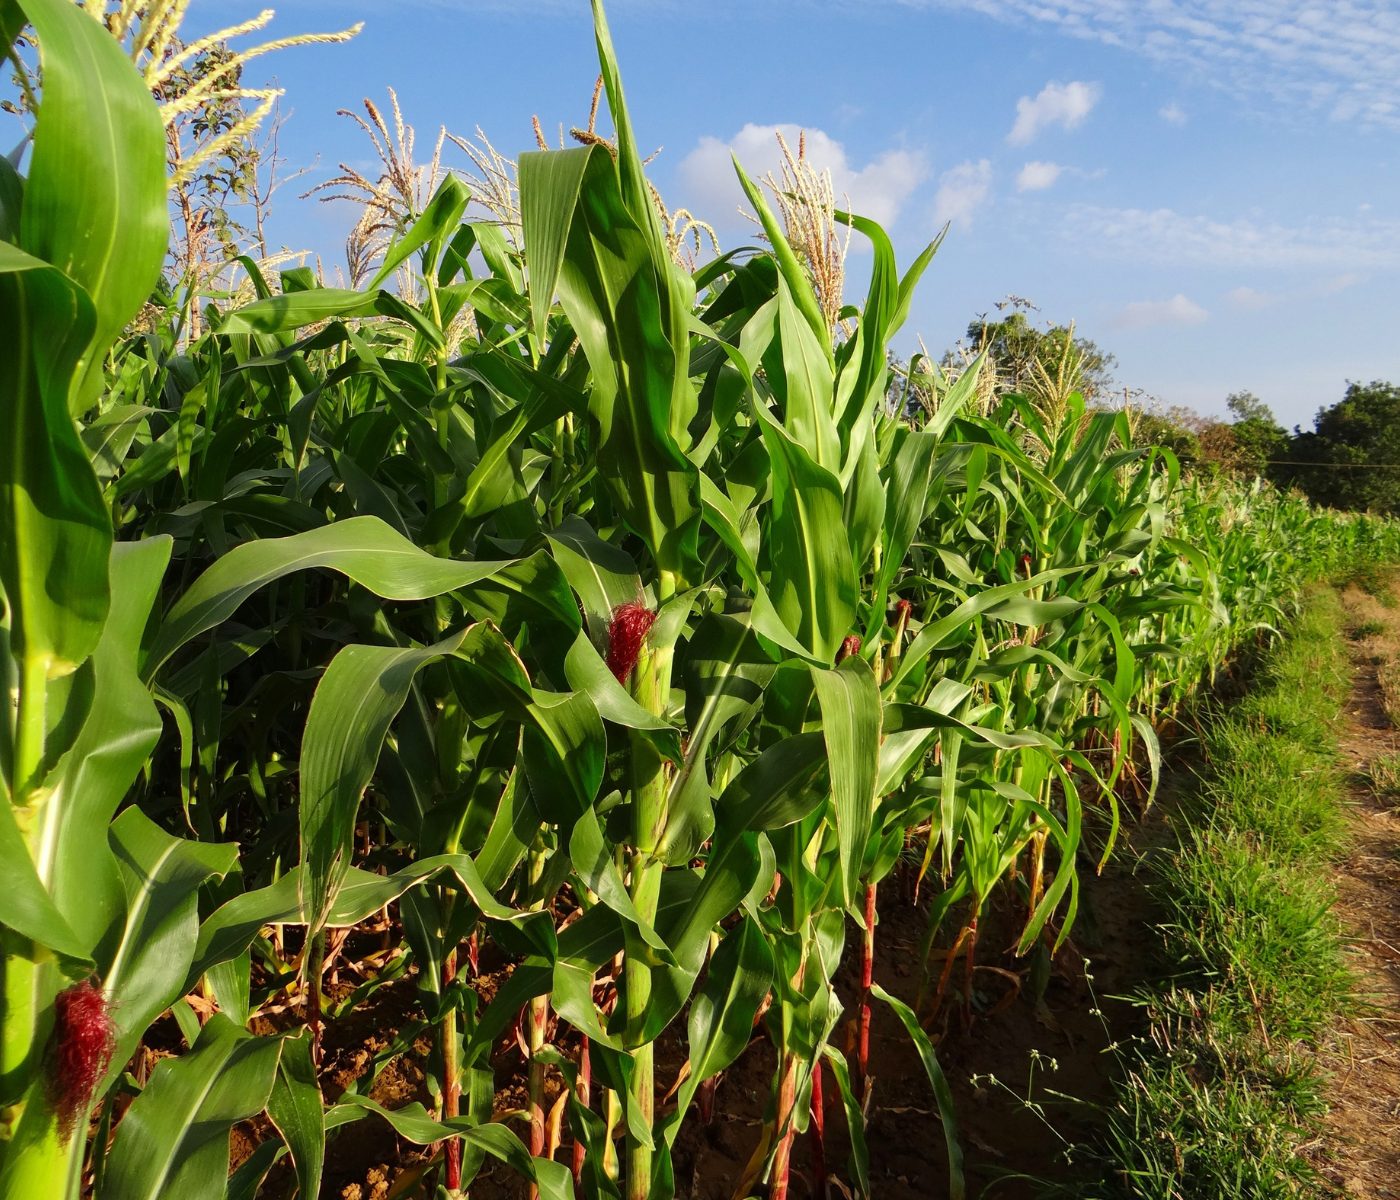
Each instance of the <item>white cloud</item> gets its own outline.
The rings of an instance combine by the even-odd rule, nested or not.
[[[1349,271],[1337,275],[1329,276],[1289,290],[1262,290],[1247,286],[1236,287],[1226,294],[1226,298],[1233,307],[1245,311],[1258,311],[1292,300],[1316,300],[1333,296],[1364,282],[1367,277],[1359,272]]]
[[[1177,265],[1185,263],[1214,267],[1279,268],[1313,268],[1335,272],[1400,268],[1400,221],[1373,219],[1327,219],[1292,226],[1251,217],[1224,221],[1200,215],[1182,214],[1169,209],[1120,209],[1081,205],[1071,209],[1058,227],[1065,237],[1090,252],[1121,259]]]
[[[1073,81],[1067,84],[1048,83],[1035,98],[1024,96],[1017,101],[1017,118],[1006,140],[1013,145],[1024,145],[1032,141],[1041,130],[1052,125],[1058,125],[1066,129],[1073,129],[1081,123],[1097,103],[1102,90],[1099,84]]]
[[[686,206],[710,221],[723,222],[745,200],[730,159],[733,152],[752,179],[779,170],[783,157],[775,136],[780,132],[796,153],[802,128],[793,124],[765,125],[749,123],[727,141],[714,136],[704,136],[678,166]],[[888,227],[894,224],[907,199],[928,174],[923,154],[904,150],[888,150],[856,169],[843,144],[818,128],[805,132],[805,157],[819,169],[830,171],[838,205],[850,204],[852,210]]]
[[[1112,322],[1118,329],[1143,329],[1167,326],[1186,326],[1197,325],[1207,320],[1208,314],[1206,310],[1183,294],[1179,293],[1169,299],[1158,301],[1137,301],[1127,304]]]
[[[1022,192],[1043,190],[1052,186],[1062,174],[1063,168],[1057,163],[1041,161],[1030,161],[1023,166],[1017,177],[1017,189]]]
[[[970,225],[975,212],[984,204],[990,191],[993,170],[988,159],[982,159],[975,162],[969,160],[944,172],[941,176],[934,202],[934,223],[940,226],[946,222],[953,222],[965,227]]]
[[[1365,276],[1359,272],[1351,271],[1342,273],[1322,281],[1314,290],[1315,294],[1322,296],[1334,295],[1365,282]]]
[[[1187,121],[1187,113],[1178,103],[1172,102],[1159,108],[1158,114],[1161,119],[1170,124],[1177,125],[1184,125]]]
[[[1063,34],[1135,52],[1219,87],[1253,105],[1270,104],[1318,112],[1337,120],[1400,129],[1400,6],[1391,0],[1300,0],[1292,5],[1270,0],[1155,0],[1147,4],[1124,0],[886,0],[909,7],[971,10],[1019,27],[1036,22]]]
[[[1233,307],[1246,311],[1257,311],[1270,307],[1279,302],[1281,296],[1277,293],[1242,285],[1228,292],[1226,298]]]

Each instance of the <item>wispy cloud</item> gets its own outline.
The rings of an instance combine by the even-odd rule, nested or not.
[[[1158,113],[1159,117],[1167,123],[1180,126],[1185,124],[1188,118],[1184,109],[1178,103],[1173,102],[1159,108]]]
[[[1024,164],[1017,177],[1017,189],[1022,192],[1043,190],[1052,186],[1060,177],[1064,169],[1061,165],[1053,162],[1039,161],[1031,161]]]
[[[938,190],[935,197],[933,215],[936,226],[951,222],[965,227],[970,225],[977,210],[982,207],[990,193],[992,177],[992,168],[989,159],[967,161],[944,172],[940,177]]]
[[[1041,23],[1067,35],[1114,45],[1204,77],[1239,97],[1323,112],[1336,119],[1400,128],[1400,7],[1391,0],[1305,0],[1298,4],[1282,4],[1274,0],[1156,0],[1152,3],[1130,3],[1123,0],[895,0],[910,7],[973,10],[1013,24]]]
[[[1350,271],[1316,280],[1302,286],[1289,289],[1259,289],[1248,285],[1235,288],[1226,293],[1226,299],[1233,308],[1247,312],[1264,310],[1291,301],[1305,301],[1321,299],[1333,296],[1365,282],[1366,276],[1358,272]]]
[[[1153,210],[1079,205],[1068,210],[1061,227],[1065,237],[1091,252],[1118,259],[1170,264],[1277,269],[1310,267],[1337,272],[1400,268],[1400,221],[1362,218],[1317,220],[1297,225],[1247,218],[1224,221],[1201,215],[1182,214],[1165,207]]]
[[[1111,322],[1115,327],[1123,330],[1155,328],[1167,326],[1189,326],[1201,324],[1209,317],[1207,310],[1180,292],[1168,299],[1153,301],[1147,300],[1131,302],[1124,307]]]
[[[1095,106],[1101,94],[1101,87],[1096,83],[1073,81],[1067,84],[1049,82],[1036,97],[1022,96],[1017,103],[1017,117],[1006,141],[1013,145],[1025,145],[1034,139],[1040,131],[1049,126],[1057,125],[1071,130],[1080,124]]]
[[[775,136],[780,132],[795,152],[802,127],[794,124],[766,125],[749,123],[728,140],[704,135],[678,167],[685,205],[716,220],[734,212],[744,199],[731,162],[731,152],[737,155],[746,172],[753,178],[778,169],[783,158]],[[817,169],[830,171],[838,205],[848,202],[853,210],[884,225],[893,225],[908,198],[929,173],[923,155],[909,150],[887,150],[858,168],[851,162],[844,145],[819,128],[805,130],[806,157]]]
[[[1240,286],[1228,292],[1225,297],[1232,307],[1244,311],[1258,311],[1272,307],[1282,300],[1282,295],[1274,291],[1258,289],[1250,286]]]

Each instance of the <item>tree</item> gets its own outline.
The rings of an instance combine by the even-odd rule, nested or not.
[[[1228,465],[1234,470],[1272,478],[1278,473],[1274,468],[1287,452],[1289,443],[1288,433],[1277,421],[1269,405],[1249,391],[1240,391],[1227,396],[1226,405],[1234,420],[1229,427],[1232,437],[1232,460]]]
[[[1190,409],[1180,406],[1165,409],[1155,406],[1129,409],[1134,444],[1160,446],[1169,449],[1184,465],[1198,462],[1202,454],[1201,437],[1203,429],[1202,419]]]
[[[991,320],[984,314],[968,324],[966,337],[973,349],[984,349],[1005,387],[1039,398],[1058,402],[1071,392],[1078,391],[1091,403],[1105,400],[1113,384],[1111,373],[1117,358],[1075,332],[1073,324],[1037,328],[1026,315],[1035,306],[1016,296],[999,303],[998,309],[1012,309],[1004,318]]]
[[[170,196],[173,229],[167,272],[174,287],[186,286],[197,296],[206,293],[215,275],[240,253],[250,236],[234,212],[249,199],[259,164],[258,149],[251,135],[257,123],[243,103],[242,65],[226,41],[216,41],[185,59],[185,44],[173,36],[166,53],[175,63],[153,93],[167,108],[167,158],[171,169]],[[200,333],[200,310],[197,302],[190,306],[187,333],[192,339]],[[220,88],[198,97],[206,80],[217,79]],[[192,105],[185,106],[190,96],[197,97]]]
[[[1287,456],[1291,464],[1282,470],[1283,481],[1300,487],[1316,503],[1339,509],[1364,510],[1400,516],[1400,385],[1375,380],[1368,385],[1349,381],[1344,398],[1330,407],[1319,409],[1312,432],[1296,430]]]

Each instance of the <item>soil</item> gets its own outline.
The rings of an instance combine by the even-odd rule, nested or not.
[[[1028,957],[1013,954],[1026,912],[1013,886],[997,889],[980,918],[976,966],[969,982],[963,958],[950,970],[946,999],[933,1015],[921,989],[920,945],[926,933],[928,897],[915,898],[912,869],[897,871],[880,889],[875,979],[885,990],[920,1009],[951,1088],[970,1199],[1028,1200],[1052,1189],[1073,1196],[1096,1172],[1081,1161],[1114,1094],[1115,1046],[1141,1032],[1143,1024],[1134,998],[1154,976],[1160,958],[1146,860],[1168,842],[1173,789],[1191,786],[1191,760],[1178,754],[1165,768],[1157,805],[1142,813],[1139,796],[1125,795],[1120,842],[1101,873],[1090,843],[1105,832],[1103,816],[1090,817],[1081,859],[1079,912],[1070,938],[1050,957],[1054,929]],[[873,1195],[882,1200],[935,1200],[948,1194],[947,1154],[938,1109],[916,1049],[892,1012],[875,1001],[870,1048],[872,1084],[866,1134]],[[718,1080],[708,1123],[692,1113],[674,1149],[675,1176],[680,1200],[730,1200],[760,1141],[776,1069],[776,1054],[760,1024],[748,1049]],[[402,1054],[381,1061],[401,1032],[424,1020],[412,968],[327,1024],[320,1083],[329,1101],[380,1066],[369,1094],[391,1109],[415,1100],[432,1109],[425,1073],[431,1040],[418,1035]],[[437,1155],[400,1138],[386,1123],[370,1117],[340,1129],[328,1142],[322,1200],[391,1200],[423,1194],[419,1181]],[[352,930],[325,994],[338,1003],[377,971],[375,951],[395,941],[391,930]],[[851,1195],[843,1105],[830,1072],[826,1073],[826,1157],[831,1198]],[[845,1015],[834,1039],[853,1063],[859,992],[860,930],[851,925],[845,960],[835,979]],[[506,1035],[492,1057],[497,1079],[506,1082],[494,1104],[498,1119],[525,1107],[525,1061],[514,1035]],[[470,1187],[474,1200],[516,1200],[526,1194],[522,1180],[490,1159]],[[671,1085],[684,1060],[682,1019],[657,1044],[657,1078],[662,1091]],[[811,1133],[796,1139],[789,1196],[794,1200],[815,1196]],[[264,1119],[237,1127],[233,1141],[235,1167],[273,1132]],[[301,1023],[299,1004],[286,1002],[254,1020],[257,1032],[271,1032]],[[476,987],[486,1002],[510,971],[484,950]],[[285,1160],[270,1173],[260,1196],[290,1196],[296,1185]],[[967,913],[953,910],[938,943],[945,948]],[[947,949],[935,947],[931,967],[935,986]],[[1236,688],[1233,671],[1220,680],[1222,693]],[[560,1048],[571,1056],[577,1048],[567,1036]],[[568,1162],[568,1134],[556,1158]]]
[[[1154,949],[1144,936],[1152,917],[1140,860],[1164,836],[1156,808],[1147,824],[1128,818],[1136,848],[1121,845],[1100,875],[1093,861],[1081,861],[1081,907],[1072,935],[1052,961],[1042,948],[1021,959],[1012,952],[1024,913],[1005,890],[991,900],[981,919],[976,969],[969,990],[961,960],[950,975],[949,995],[928,1027],[953,1092],[970,1194],[1007,1200],[1039,1194],[1045,1182],[1073,1183],[1074,1151],[1093,1133],[1096,1105],[1110,1099],[1115,1061],[1106,1049],[1138,1028],[1136,1009],[1127,999],[1150,975]],[[875,1002],[870,1049],[872,1083],[867,1136],[873,1193],[882,1200],[930,1200],[947,1194],[947,1163],[939,1114],[920,1060],[894,1014]],[[709,1123],[691,1117],[675,1148],[676,1181],[682,1200],[729,1200],[759,1142],[777,1061],[761,1025],[747,1051],[719,1080]],[[343,1128],[330,1138],[321,1196],[327,1200],[381,1200],[418,1194],[417,1180],[435,1157],[372,1117]],[[376,1057],[423,1018],[412,972],[379,988],[339,1019],[327,1022],[320,1079],[328,1101],[374,1069]],[[918,1001],[927,904],[912,897],[912,876],[895,875],[881,887],[875,981],[911,1005]],[[381,1067],[369,1095],[391,1108],[415,1101],[432,1106],[423,1071],[431,1047],[425,1034]],[[833,1197],[844,1195],[848,1156],[843,1109],[828,1072],[826,1150]],[[853,928],[837,983],[846,1014],[834,1040],[853,1051],[859,990],[859,931]],[[496,1098],[497,1115],[524,1107],[524,1057],[509,1036],[492,1056],[498,1078],[509,1081]],[[356,956],[382,944],[378,931],[352,932],[337,975],[324,989],[332,1002],[343,1000],[361,981]],[[525,1189],[508,1168],[488,1162],[471,1187],[476,1200],[515,1200]],[[679,1020],[658,1045],[658,1081],[669,1087],[684,1059]],[[810,1133],[795,1145],[790,1197],[814,1195]],[[238,1126],[232,1141],[235,1167],[273,1132],[264,1118]],[[287,1001],[254,1018],[255,1032],[271,1032],[301,1023],[300,1005]],[[272,1171],[260,1195],[290,1195],[295,1184],[286,1161]],[[478,987],[491,994],[509,970],[484,961]],[[933,980],[937,981],[943,951],[934,950]],[[954,911],[946,922],[951,935],[963,914]]]
[[[1012,952],[1024,916],[1000,892],[981,919],[978,960],[967,1005],[961,963],[952,976],[952,994],[929,1029],[953,1093],[969,1194],[1009,1200],[1038,1195],[1049,1182],[1073,1183],[1076,1152],[1095,1129],[1097,1105],[1110,1100],[1115,1062],[1107,1047],[1138,1027],[1136,1008],[1125,999],[1145,981],[1155,949],[1143,943],[1150,914],[1139,854],[1121,847],[1100,877],[1081,862],[1083,886],[1074,936],[1050,964],[1046,955],[1017,959]],[[938,1110],[920,1060],[897,1018],[876,1001],[869,1050],[873,1082],[867,1134],[872,1193],[882,1200],[930,1200],[948,1193],[947,1161]],[[693,1200],[729,1200],[758,1139],[775,1069],[774,1052],[762,1034],[718,1084],[715,1121],[707,1128],[696,1122],[683,1133],[677,1156],[678,1175]],[[919,947],[927,926],[923,906],[912,904],[897,879],[881,887],[875,982],[911,1005],[919,998]],[[841,1104],[828,1074],[826,1152],[835,1196],[841,1195],[847,1154]],[[848,1016],[853,1017],[858,1005],[858,937],[852,936],[837,984]],[[813,1196],[811,1133],[795,1146],[790,1196]],[[1139,845],[1155,842],[1161,830],[1154,820],[1137,838]],[[854,1024],[839,1030],[835,1042],[854,1045]],[[1035,975],[1048,967],[1040,997],[1035,996]],[[942,964],[935,958],[934,982]]]
[[[1400,795],[1377,791],[1371,771],[1380,758],[1400,754],[1400,734],[1388,713],[1378,677],[1378,663],[1393,662],[1400,651],[1400,612],[1379,605],[1362,593],[1350,590],[1343,599],[1353,624],[1380,619],[1388,628],[1388,636],[1353,643],[1354,682],[1338,742],[1344,761],[1350,770],[1349,853],[1336,872],[1337,902],[1334,911],[1349,933],[1348,954],[1364,1006],[1356,1015],[1339,1022],[1322,1057],[1330,1075],[1326,1143],[1321,1149],[1322,1173],[1343,1195],[1371,1200],[1400,1198]]]

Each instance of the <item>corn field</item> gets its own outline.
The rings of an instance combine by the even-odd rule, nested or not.
[[[42,92],[25,173],[0,158],[0,655],[7,705],[0,727],[3,1025],[0,1047],[0,1199],[316,1196],[345,1126],[380,1121],[432,1153],[407,1195],[465,1197],[489,1173],[541,1198],[675,1196],[677,1137],[707,1110],[716,1081],[757,1039],[773,1047],[772,1094],[735,1196],[787,1196],[794,1145],[834,1096],[845,1118],[827,1156],[851,1195],[870,1195],[868,1038],[873,1011],[903,1026],[939,1101],[950,1197],[965,1193],[955,1115],[928,1026],[971,980],[984,906],[1002,892],[1020,908],[1019,952],[1051,951],[1071,932],[1081,872],[1112,851],[1123,805],[1149,802],[1161,763],[1156,732],[1246,643],[1286,620],[1300,583],[1345,564],[1400,555],[1395,525],[1319,512],[1266,488],[1184,474],[1169,451],[1134,443],[1129,415],[987,390],[981,361],[923,391],[891,368],[891,346],[937,243],[900,273],[886,232],[860,215],[833,214],[871,253],[865,300],[836,314],[763,189],[739,171],[765,247],[682,266],[643,169],[602,9],[595,5],[598,52],[616,140],[524,154],[518,164],[518,230],[466,217],[469,189],[454,175],[393,228],[364,286],[333,289],[300,268],[268,280],[248,261],[257,299],[203,312],[199,337],[184,337],[178,310],[132,326],[158,281],[169,232],[162,119],[141,77],[102,24],[68,0],[0,0],[4,45],[31,30],[42,56]],[[328,1033],[383,986],[412,986],[418,1014],[341,1095],[323,1095],[317,1072]],[[902,1001],[875,985],[877,888],[897,874],[914,879],[927,924],[919,995]],[[426,1036],[429,1103],[390,1108],[371,1097],[379,1071]],[[381,939],[372,974],[348,993],[327,983],[366,928]],[[260,1131],[230,1177],[229,1133],[238,1125]],[[519,1042],[524,1067],[499,1066],[501,1042]],[[857,988],[835,983],[843,959],[859,960]],[[142,1051],[163,1024],[166,1053]]]

